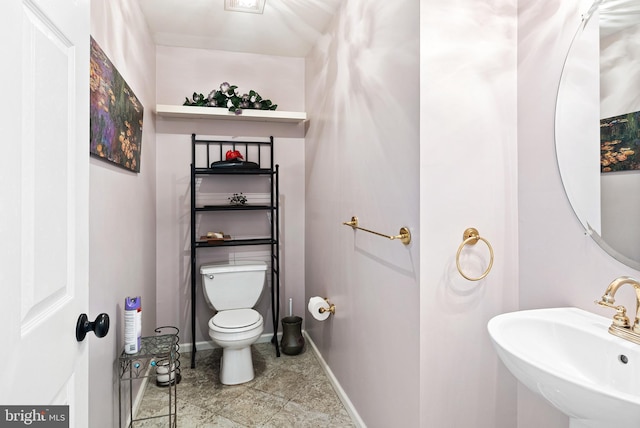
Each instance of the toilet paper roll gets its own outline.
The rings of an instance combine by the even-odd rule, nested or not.
[[[309,298],[308,306],[308,310],[312,316],[316,319],[320,321],[324,321],[329,317],[331,313],[327,311],[323,313],[320,312],[320,307],[329,310],[330,306],[323,298],[316,296]]]
[[[171,363],[171,368],[169,368],[169,361],[165,360],[160,360],[162,361],[157,362],[156,369],[156,381],[158,385],[163,386],[168,385],[174,381],[175,377],[175,363]]]

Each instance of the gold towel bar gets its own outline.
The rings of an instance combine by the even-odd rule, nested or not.
[[[478,281],[486,277],[489,273],[492,267],[494,259],[494,254],[493,249],[489,242],[484,238],[480,236],[478,230],[474,228],[469,228],[464,231],[463,236],[463,242],[459,247],[456,256],[456,265],[459,272],[464,278],[470,281]],[[490,255],[490,259],[489,264],[487,268],[483,274],[476,278],[470,277],[464,274],[460,266],[460,262],[459,260],[462,249],[468,244],[471,245],[475,245],[479,240],[483,241],[487,246],[489,250]]]
[[[409,229],[406,227],[401,227],[398,235],[388,235],[373,231],[365,228],[359,227],[358,222],[358,218],[354,215],[349,222],[343,222],[343,225],[349,226],[354,229],[358,229],[370,233],[393,240],[400,240],[403,244],[408,245],[411,241],[411,235]]]

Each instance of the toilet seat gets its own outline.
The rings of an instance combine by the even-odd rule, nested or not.
[[[221,332],[238,333],[251,330],[262,324],[262,316],[256,311],[252,309],[233,309],[229,310],[219,311],[209,322],[209,328],[215,331]]]

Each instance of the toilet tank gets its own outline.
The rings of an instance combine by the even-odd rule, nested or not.
[[[200,266],[200,271],[202,278],[203,290],[208,303],[213,309],[220,310],[247,308],[253,308],[257,303],[263,291],[267,266],[265,262],[259,261],[238,261],[223,263],[213,263]]]

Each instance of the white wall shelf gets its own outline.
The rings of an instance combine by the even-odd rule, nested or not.
[[[156,107],[156,115],[163,117],[172,118],[195,119],[225,120],[246,121],[276,122],[285,123],[297,123],[305,121],[307,118],[306,112],[295,112],[271,110],[262,110],[244,109],[239,116],[234,113],[229,111],[225,108],[214,107],[182,106],[158,104]]]

